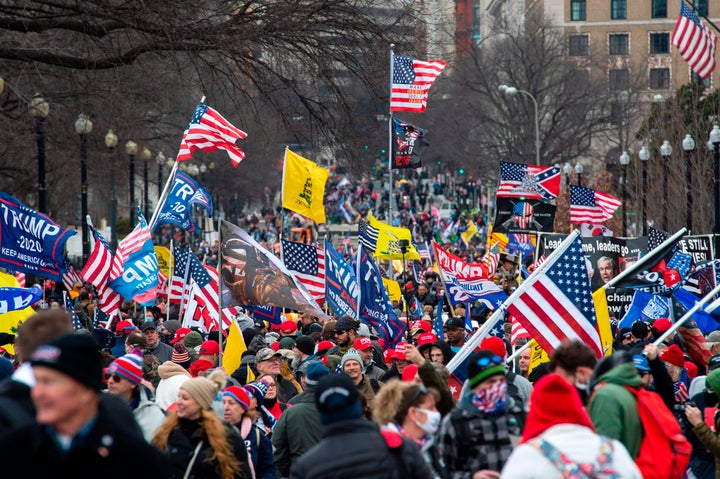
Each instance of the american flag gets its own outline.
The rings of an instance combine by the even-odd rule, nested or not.
[[[323,248],[314,245],[284,240],[281,241],[282,251],[282,258],[283,262],[288,269],[306,288],[311,295],[318,303],[323,303],[325,296],[325,252]]]
[[[403,111],[424,112],[426,109],[428,94],[431,85],[448,64],[440,60],[423,61],[402,55],[393,55],[393,65],[391,85],[390,111]]]
[[[187,259],[188,261],[188,256],[192,254],[188,247],[186,248],[175,246],[173,251],[174,261],[174,268],[173,273],[168,290],[168,302],[177,304],[181,302],[186,285],[189,281],[188,275],[189,275]]]
[[[534,215],[534,208],[529,203],[525,201],[521,201],[513,206],[512,217],[513,221],[517,222],[518,227],[523,229],[527,228]]]
[[[483,259],[484,264],[488,267],[488,278],[494,276],[497,267],[499,263],[500,255],[499,242],[496,242],[488,251]]]
[[[157,294],[160,295],[166,296],[167,295],[168,285],[168,278],[160,269],[158,272],[158,285]]]
[[[141,250],[147,241],[151,241],[151,231],[148,227],[144,217],[138,209],[138,217],[140,221],[136,226],[118,245],[112,264],[110,272],[109,280],[112,281],[119,277],[123,274],[125,262],[132,254]]]
[[[374,254],[377,248],[377,243],[379,234],[379,230],[371,225],[366,219],[361,219],[358,223],[358,236],[359,244],[363,246],[370,254]]]
[[[541,272],[528,279],[512,296],[508,310],[549,355],[562,341],[578,339],[591,347],[599,358],[603,356],[600,338],[595,326],[596,320],[595,312],[581,239],[576,232],[574,238],[570,239],[547,260],[552,262]]]
[[[416,250],[420,256],[421,260],[432,261],[432,257],[431,256],[429,247],[427,243],[428,242],[419,242],[417,243],[416,244]]]
[[[26,275],[25,273],[16,272],[14,275],[20,287],[24,288],[26,285]]]
[[[500,167],[500,180],[496,196],[501,197],[524,197],[527,199],[546,199],[550,200],[554,199],[559,195],[560,189],[560,169],[553,166],[540,166],[517,163],[501,162]]]
[[[200,102],[196,108],[192,118],[184,133],[176,161],[180,162],[191,159],[194,152],[198,149],[208,152],[220,149],[227,151],[233,166],[237,167],[245,156],[243,150],[236,145],[237,140],[246,138],[247,134],[234,126],[215,110]]]
[[[686,344],[688,355],[693,362],[700,365],[707,365],[712,354],[708,343],[696,321],[691,317],[684,322],[678,329],[677,332]],[[688,309],[678,298],[674,297],[671,299],[673,305],[672,312],[674,316],[672,319],[675,323],[687,313]]]
[[[64,301],[64,305],[67,313],[71,316],[73,329],[76,331],[85,328],[85,325],[83,325],[75,310],[75,308],[67,292],[63,292]]]
[[[219,315],[219,298],[217,269],[203,264],[200,261],[195,255],[191,254],[188,256],[189,266],[189,281],[191,281],[191,288],[187,306],[184,317],[183,324],[184,327],[191,327],[197,325],[195,322],[201,320],[204,331],[209,331],[217,327],[217,323]]]
[[[97,289],[99,307],[110,317],[117,313],[122,302],[122,297],[116,292],[111,289],[108,284],[110,272],[112,266],[113,258],[112,254],[104,238],[94,227],[90,226],[91,231],[95,240],[92,252],[80,275],[86,281],[93,285]]]
[[[688,64],[701,78],[705,79],[710,76],[716,65],[715,54],[717,38],[684,1],[682,1],[680,13],[672,37],[672,44],[677,47],[682,57]]]
[[[511,345],[514,346],[516,345],[518,339],[524,339],[522,338],[530,339],[531,337],[527,330],[526,330],[514,316],[511,316]]]
[[[581,186],[570,185],[570,219],[573,224],[585,223],[596,224],[600,224],[612,217],[617,209],[623,203],[619,199],[611,195]]]
[[[66,267],[65,271],[62,276],[62,282],[65,287],[68,291],[72,290],[75,284],[82,284],[82,280],[72,265],[66,262]]]

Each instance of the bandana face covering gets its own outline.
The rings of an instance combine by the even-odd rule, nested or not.
[[[504,381],[493,383],[490,387],[481,390],[477,393],[474,393],[472,397],[472,404],[482,412],[493,414],[494,413],[501,413],[505,411],[506,407],[505,401],[506,397],[507,385],[508,384]]]

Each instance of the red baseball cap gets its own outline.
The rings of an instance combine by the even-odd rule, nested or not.
[[[385,363],[391,363],[392,359],[394,355],[394,350],[390,349],[386,349],[383,354],[383,358]]]
[[[359,351],[363,351],[373,347],[373,343],[372,342],[369,338],[365,337],[361,337],[357,339],[356,340],[353,345],[353,348]]]
[[[507,355],[507,349],[504,341],[500,337],[491,336],[491,337],[484,338],[480,344],[480,349],[488,350],[493,352],[496,355],[504,359]]]
[[[665,332],[672,327],[672,324],[668,318],[660,318],[656,320],[655,320],[652,326],[654,328],[655,328],[658,333],[663,333]]]
[[[174,344],[184,339],[192,330],[189,328],[179,328],[176,332],[174,337],[173,338],[170,342],[170,344]]]
[[[121,320],[123,321],[119,321],[116,325],[116,330],[115,328],[116,333],[121,333],[129,334],[135,330],[136,329],[133,323],[129,320]]]
[[[270,326],[270,331],[273,332],[280,332],[282,329],[282,325],[280,324],[275,324],[271,323]]]
[[[320,353],[331,349],[336,345],[330,341],[326,340],[319,342],[316,348],[316,353]]]
[[[271,349],[276,352],[279,351],[280,347],[280,345],[279,341],[274,341],[270,346]]]
[[[280,331],[284,334],[292,334],[296,332],[298,328],[296,323],[290,320],[285,320],[287,321],[282,322],[280,326]]]
[[[217,341],[211,340],[205,340],[200,346],[199,350],[199,354],[219,354],[220,352],[219,345]]]
[[[405,360],[407,360],[406,354],[406,350],[407,342],[402,342],[397,344],[393,354],[392,359]]]
[[[432,332],[432,326],[430,322],[425,320],[420,320],[414,322],[411,329],[416,330],[421,330],[425,332],[425,333],[429,333]]]
[[[434,343],[438,340],[437,336],[435,334],[427,332],[422,334],[418,336],[417,341],[417,346],[420,347],[427,345],[430,345]]]

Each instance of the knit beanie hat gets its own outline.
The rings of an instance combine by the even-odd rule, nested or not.
[[[182,364],[190,361],[188,350],[184,343],[179,342],[174,345],[173,352],[171,358],[172,362],[179,364]]]
[[[191,396],[202,408],[206,410],[210,409],[213,401],[219,392],[226,385],[226,380],[224,372],[218,369],[214,371],[207,377],[202,377],[192,378],[184,382],[179,388],[188,392]]]
[[[236,401],[247,411],[250,406],[250,400],[247,391],[241,387],[235,386],[231,386],[223,390],[223,397],[230,397]]]
[[[262,403],[263,400],[268,391],[268,385],[264,382],[260,381],[256,381],[248,384],[244,387],[249,393],[257,399],[258,403]]]
[[[475,387],[484,380],[492,376],[500,374],[504,376],[506,373],[505,366],[501,357],[489,350],[481,350],[470,355],[467,363],[468,377],[469,385],[471,389]]]
[[[662,361],[666,362],[681,368],[684,368],[685,362],[682,350],[674,343],[663,350],[659,356]]]
[[[720,392],[720,368],[713,370],[708,374],[706,380],[706,384],[711,390],[717,394]]]
[[[194,348],[199,346],[202,344],[203,340],[202,336],[196,331],[192,331],[186,335],[183,340],[184,344],[186,345],[188,349]]]
[[[329,374],[328,368],[319,361],[310,361],[307,367],[306,374],[306,388],[314,388],[318,383],[321,378]]]
[[[178,364],[171,361],[167,361],[158,366],[158,374],[161,379],[166,379],[178,375],[183,375],[189,377],[191,377],[190,373],[184,368]]]
[[[138,355],[131,353],[120,357],[110,364],[108,371],[111,374],[116,374],[126,379],[135,385],[139,385],[143,379],[142,358]]]
[[[95,342],[91,336],[68,334],[55,339],[37,349],[30,358],[31,366],[43,366],[54,369],[99,392],[102,388],[103,368],[102,359]]]
[[[411,365],[406,366],[402,374],[402,380],[406,382],[410,382],[414,381],[416,374],[417,376],[418,370],[418,366],[414,364],[409,364]]]
[[[291,337],[286,336],[279,340],[279,349],[283,349],[292,350],[295,345],[295,340]]]
[[[507,351],[505,341],[498,337],[491,336],[482,340],[480,344],[480,349],[487,350],[491,351],[501,358],[503,358],[507,355]]]
[[[341,365],[341,370],[344,370],[344,367],[347,361],[353,360],[358,362],[362,368],[363,366],[363,362],[361,357],[358,351],[354,349],[350,349],[342,356]]]
[[[548,374],[535,383],[530,400],[530,407],[527,417],[527,421],[523,433],[521,442],[525,442],[540,435],[546,430],[558,424],[571,424],[583,426],[594,430],[593,424],[584,408],[579,394],[574,386],[557,374]]]
[[[315,399],[322,425],[326,425],[345,420],[358,419],[362,416],[360,397],[358,389],[353,382],[348,376],[341,374],[328,374],[321,379],[317,385]]]
[[[301,352],[306,355],[310,355],[314,354],[315,348],[315,341],[311,337],[307,336],[301,336],[295,340],[294,346]]]
[[[170,334],[174,335],[179,328],[180,330],[181,324],[178,320],[168,320],[163,323],[163,325],[170,333]]]

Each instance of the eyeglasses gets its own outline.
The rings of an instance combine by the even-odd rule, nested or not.
[[[503,364],[502,360],[499,356],[495,355],[491,357],[483,357],[479,359],[475,364],[481,367],[485,367],[492,363],[493,364],[498,365]]]
[[[276,389],[277,387],[278,386],[274,383],[271,384],[267,383],[266,382],[268,389]]]
[[[120,375],[114,374],[106,374],[105,376],[105,380],[108,381],[112,380],[114,382],[119,382],[123,379]]]

